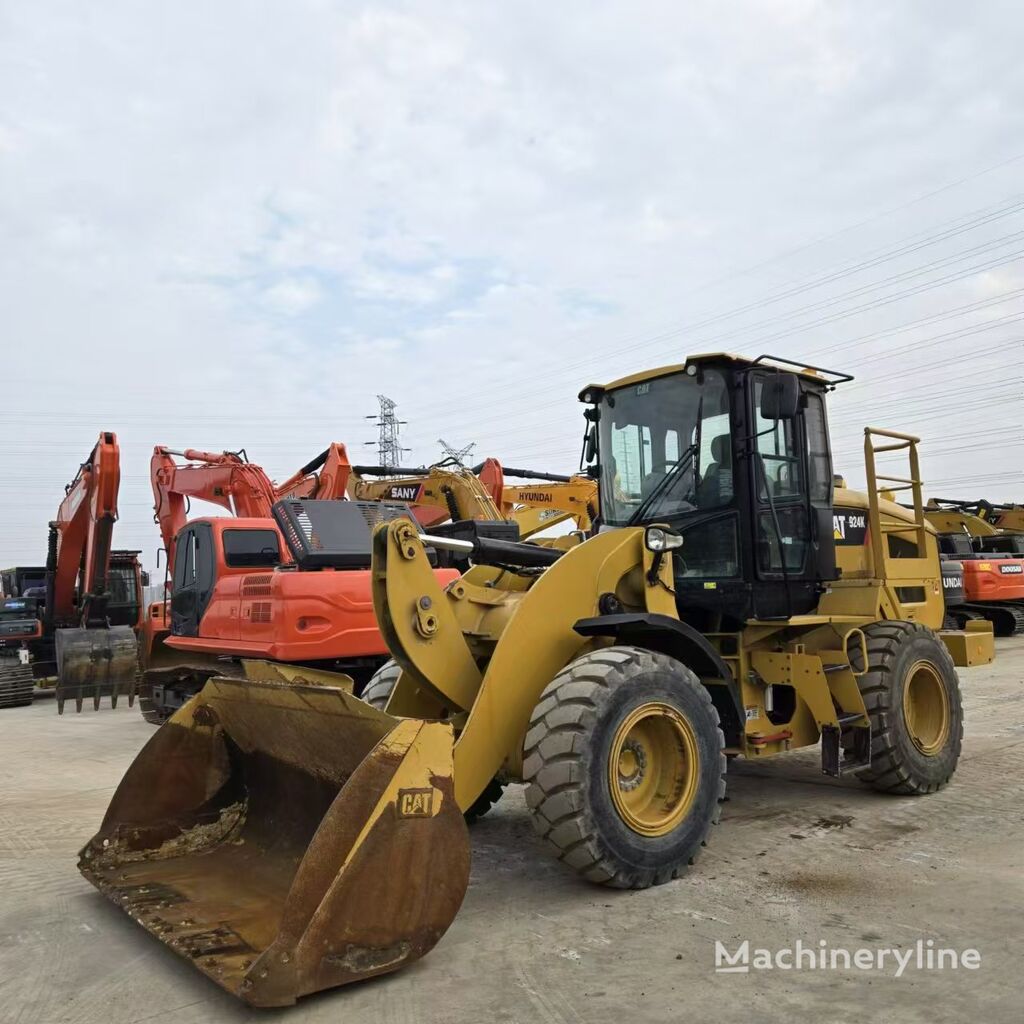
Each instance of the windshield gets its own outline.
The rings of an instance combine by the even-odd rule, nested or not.
[[[108,581],[109,605],[132,606],[137,604],[138,598],[134,565],[120,565],[110,567]]]
[[[730,503],[733,493],[728,395],[724,377],[716,370],[706,370],[701,378],[680,374],[634,384],[605,394],[600,407],[601,507],[602,520],[609,525],[625,525],[640,509],[645,522],[686,512],[718,508]]]

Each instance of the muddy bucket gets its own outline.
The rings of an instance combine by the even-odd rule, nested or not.
[[[119,694],[127,694],[130,704],[134,699],[138,669],[137,641],[134,630],[128,626],[114,626],[107,628],[72,628],[58,629],[55,634],[55,648],[58,674],[56,688],[58,712],[63,713],[65,700],[74,700],[77,711],[81,712],[85,698],[92,698],[94,708],[98,709],[103,696],[109,696],[115,708]]]
[[[452,729],[446,724],[396,719],[363,703],[339,687],[218,678],[167,721],[141,750],[116,791],[99,832],[80,853],[79,867],[84,876],[146,929],[228,991],[256,1006],[288,1005],[304,994],[392,971],[424,955],[435,945],[456,915],[468,884],[469,836],[452,791]]]

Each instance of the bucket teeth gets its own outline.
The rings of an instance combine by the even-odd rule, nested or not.
[[[126,694],[133,700],[138,677],[137,646],[134,631],[128,626],[105,629],[59,629],[56,634],[58,673],[56,689],[58,713],[62,713],[67,699],[74,699],[76,711],[81,712],[86,699],[91,699],[93,710],[99,710],[104,696],[110,696],[111,708],[116,708],[119,695]]]

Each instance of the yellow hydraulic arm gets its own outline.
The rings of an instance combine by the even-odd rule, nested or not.
[[[473,471],[453,463],[410,469],[401,467],[353,466],[349,484],[349,494],[355,500],[404,502],[410,504],[417,519],[422,526],[428,527],[449,520],[477,520],[499,522],[506,520],[490,493]]]

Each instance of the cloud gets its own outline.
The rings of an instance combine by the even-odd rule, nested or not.
[[[10,0],[0,41],[0,307],[4,312],[3,479],[22,481],[0,497],[0,563],[42,558],[46,520],[100,427],[118,430],[126,453],[119,543],[154,549],[146,462],[153,443],[239,448],[284,477],[334,437],[361,448],[380,392],[398,400],[415,460],[432,459],[437,435],[552,470],[572,467],[579,448],[578,386],[711,346],[758,353],[763,344],[852,366],[889,426],[908,422],[943,438],[952,428],[899,404],[908,374],[938,408],[953,400],[946,369],[928,370],[964,343],[927,338],[993,314],[981,312],[901,335],[922,347],[884,362],[884,340],[855,340],[982,297],[996,296],[1021,263],[994,265],[932,290],[871,306],[898,285],[865,292],[862,312],[832,321],[800,309],[1019,230],[1019,215],[1005,215],[868,268],[849,269],[1019,192],[1019,163],[977,175],[1009,158],[1024,126],[1024,82],[1011,31],[1021,13],[1007,2],[973,9],[950,3],[869,8],[854,2],[762,2],[718,3],[507,7],[472,3],[184,3],[146,8],[121,0],[95,6]],[[1018,371],[975,339],[968,351],[982,373],[971,388],[990,404],[961,417],[964,438],[993,441],[985,452],[938,440],[925,458],[934,479],[992,480],[1015,412],[986,387]],[[853,453],[864,405],[837,397],[833,437]],[[1009,330],[983,335],[991,349],[1014,339]],[[843,275],[828,285],[808,285],[832,267]],[[1024,488],[1011,472],[1005,497]]]

